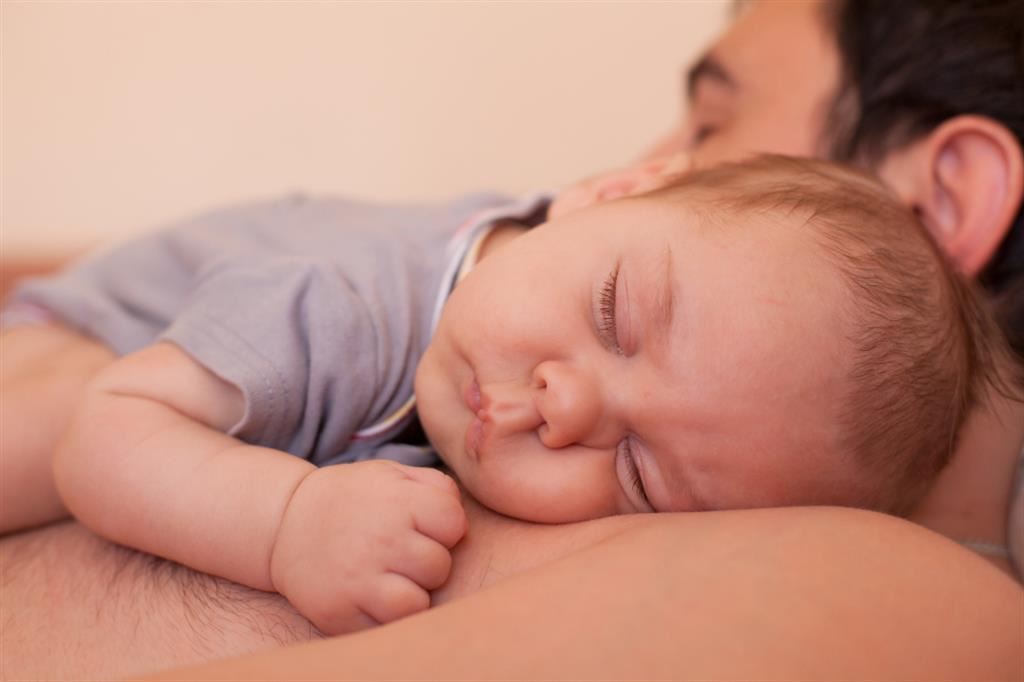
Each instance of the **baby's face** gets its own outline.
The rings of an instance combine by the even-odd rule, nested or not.
[[[704,225],[695,213],[663,199],[643,196],[573,211],[530,231],[483,260],[453,292],[415,378],[419,413],[428,436],[463,484],[480,502],[506,515],[539,522],[567,522],[629,512],[718,509],[822,503],[850,504],[856,467],[837,454],[836,435],[844,360],[840,315],[841,283],[802,230],[777,224],[782,218],[753,217]]]

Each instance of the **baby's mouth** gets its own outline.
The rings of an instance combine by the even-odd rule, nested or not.
[[[479,451],[484,439],[484,431],[482,399],[479,385],[474,374],[471,381],[463,391],[464,402],[474,417],[467,428],[465,435],[465,449],[470,458],[475,460],[479,459]]]
[[[465,436],[465,445],[466,451],[470,458],[474,460],[478,460],[480,455],[479,449],[484,439],[484,426],[483,422],[478,416],[474,416],[473,420],[467,428]]]
[[[470,384],[465,389],[463,393],[464,400],[467,406],[474,415],[478,414],[482,408],[482,401],[480,387],[474,376]]]

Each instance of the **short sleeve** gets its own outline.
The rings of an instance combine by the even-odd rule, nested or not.
[[[187,302],[160,339],[175,343],[207,369],[239,388],[245,399],[245,415],[230,433],[247,442],[280,449],[314,461],[332,458],[347,448],[351,437],[367,417],[379,377],[375,328],[366,306],[349,281],[332,264],[290,256],[243,263],[228,258],[211,264],[199,279]]]

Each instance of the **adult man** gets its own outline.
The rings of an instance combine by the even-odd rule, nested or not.
[[[462,675],[519,677],[556,671],[538,640],[556,642],[565,661],[600,661],[604,675],[707,677],[725,665],[738,677],[878,677],[883,671],[901,677],[1019,677],[1020,588],[970,554],[936,535],[880,516],[837,510],[782,510],[679,517],[620,517],[572,527],[520,527],[481,513],[470,502],[471,534],[457,555],[453,576],[438,602],[564,555],[568,557],[453,606],[342,641],[335,650],[315,649],[319,658],[364,676],[369,668],[392,678],[408,676],[409,665],[428,676],[453,677],[462,658],[447,653],[443,632],[477,632],[468,653],[489,652],[461,667]],[[690,114],[652,153],[695,147],[706,162],[762,151],[853,159],[872,167],[917,212],[952,259],[1003,297],[1005,326],[1014,329],[1013,288],[1021,279],[1024,89],[1019,2],[760,3],[750,6],[689,74]],[[4,659],[9,677],[113,675],[232,655],[316,635],[277,597],[256,593],[103,544],[71,524],[4,540]],[[1024,434],[1022,406],[996,401],[969,424],[955,460],[911,519],[953,539],[992,547],[994,563],[1010,570],[999,548],[1006,544],[1010,480]],[[413,647],[399,661],[355,659],[396,646]],[[607,587],[626,576],[629,601],[609,601]],[[539,637],[514,642],[507,634],[530,623]],[[580,584],[601,584],[602,599],[579,591]],[[618,647],[602,647],[603,633],[613,632]],[[483,628],[484,613],[501,623]],[[602,606],[587,610],[581,600]]]

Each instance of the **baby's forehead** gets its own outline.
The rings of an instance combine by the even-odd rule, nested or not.
[[[624,219],[615,226],[626,245],[666,239],[684,246],[696,239],[711,244],[726,262],[732,257],[751,256],[752,265],[770,265],[772,260],[783,268],[760,267],[777,278],[786,276],[785,268],[810,269],[820,281],[837,281],[847,290],[880,280],[890,289],[904,288],[908,268],[934,269],[939,255],[928,245],[923,226],[876,181],[857,172],[826,164],[808,164],[773,159],[702,172],[636,198],[637,205],[646,205],[659,216],[656,230],[642,216],[636,220]]]
[[[653,194],[645,198],[664,218],[659,222],[663,232],[636,230],[624,221],[619,227],[624,233],[638,240],[665,238],[682,242],[697,239],[715,244],[716,248],[727,251],[749,248],[764,248],[764,257],[782,257],[787,253],[816,254],[829,245],[831,239],[845,239],[842,235],[829,236],[827,227],[819,224],[820,214],[813,203],[782,204],[774,202],[771,197],[755,200],[730,194],[727,188],[683,188],[676,191]]]

